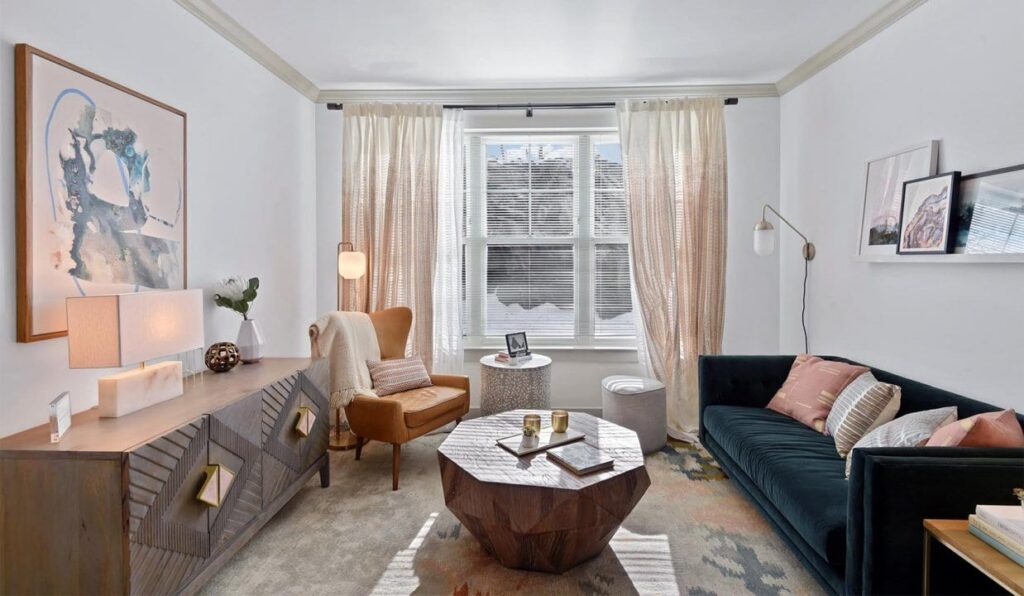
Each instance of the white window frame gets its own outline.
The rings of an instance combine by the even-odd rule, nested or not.
[[[466,204],[468,220],[463,241],[466,257],[466,330],[465,344],[468,349],[505,347],[505,336],[486,336],[485,330],[486,258],[488,245],[573,245],[575,257],[575,335],[571,337],[529,337],[530,346],[587,349],[635,349],[635,336],[595,338],[594,302],[596,287],[593,274],[596,267],[596,244],[629,244],[628,236],[613,236],[595,237],[593,207],[595,203],[592,165],[593,137],[618,137],[618,131],[613,128],[560,129],[466,129],[464,136],[467,149]],[[576,214],[575,233],[572,237],[486,236],[486,157],[483,139],[496,137],[521,138],[569,137],[577,144],[578,161],[575,175],[574,210]]]

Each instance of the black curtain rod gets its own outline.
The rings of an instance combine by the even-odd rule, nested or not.
[[[591,102],[587,103],[527,103],[505,104],[445,104],[442,108],[472,110],[526,110],[531,111],[535,109],[586,109],[615,108],[615,102]],[[332,110],[343,110],[343,103],[326,103],[327,109]],[[732,97],[724,99],[724,105],[736,105],[740,102],[738,98]]]

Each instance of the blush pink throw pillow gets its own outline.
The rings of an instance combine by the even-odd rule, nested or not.
[[[830,411],[839,394],[856,378],[869,370],[865,367],[830,361],[806,354],[800,354],[796,358],[785,382],[767,406],[767,408],[791,417],[823,434],[826,432],[825,422]]]
[[[1005,411],[981,414],[953,422],[937,430],[927,442],[925,446],[996,447],[1024,447],[1024,433],[1014,411],[1010,409]]]

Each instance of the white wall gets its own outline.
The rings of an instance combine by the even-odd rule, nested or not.
[[[726,107],[726,117],[729,171],[729,211],[725,335],[723,348],[726,353],[773,353],[777,352],[779,327],[778,257],[759,258],[752,252],[752,229],[760,214],[760,206],[766,202],[778,206],[779,138],[779,101],[775,98],[743,98],[738,105]],[[333,309],[336,302],[335,250],[340,234],[340,222],[341,114],[318,105],[316,123],[317,131],[318,271],[318,308],[322,311]],[[611,374],[640,374],[635,352],[616,350],[545,350],[556,361],[552,373],[553,406],[574,408],[601,408],[600,379]],[[533,118],[527,119],[522,111],[466,111],[466,128],[617,128],[615,113],[610,110],[537,110]],[[493,350],[466,350],[465,369],[474,388],[479,388],[479,358]],[[479,392],[474,390],[472,406],[479,406]]]
[[[175,3],[122,0],[50,3],[15,0],[0,2],[0,176],[2,257],[0,261],[0,436],[47,421],[47,403],[63,390],[70,390],[75,411],[93,406],[96,399],[95,378],[110,371],[68,370],[64,338],[28,344],[15,343],[15,237],[13,44],[25,42],[183,110],[188,113],[188,228],[189,286],[209,290],[222,277],[233,274],[258,275],[263,285],[254,311],[266,337],[269,356],[308,354],[305,328],[315,315],[315,106]],[[238,326],[237,316],[206,302],[206,342],[234,339]]]
[[[781,192],[783,209],[817,243],[818,255],[811,265],[809,322],[812,352],[839,354],[998,405],[1024,408],[1024,339],[1024,264],[872,264],[852,261],[856,249],[866,160],[927,139],[941,139],[939,170],[969,173],[1024,163],[1024,42],[1019,28],[1024,21],[1024,4],[1018,0],[931,0],[781,99]],[[798,240],[782,229],[781,349],[789,354],[803,348],[799,330],[801,265]]]

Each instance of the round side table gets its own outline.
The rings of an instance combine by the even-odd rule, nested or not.
[[[484,416],[516,409],[550,409],[551,377],[551,359],[545,355],[533,354],[531,360],[524,363],[513,365],[496,361],[494,354],[480,358],[481,370],[481,412]]]

